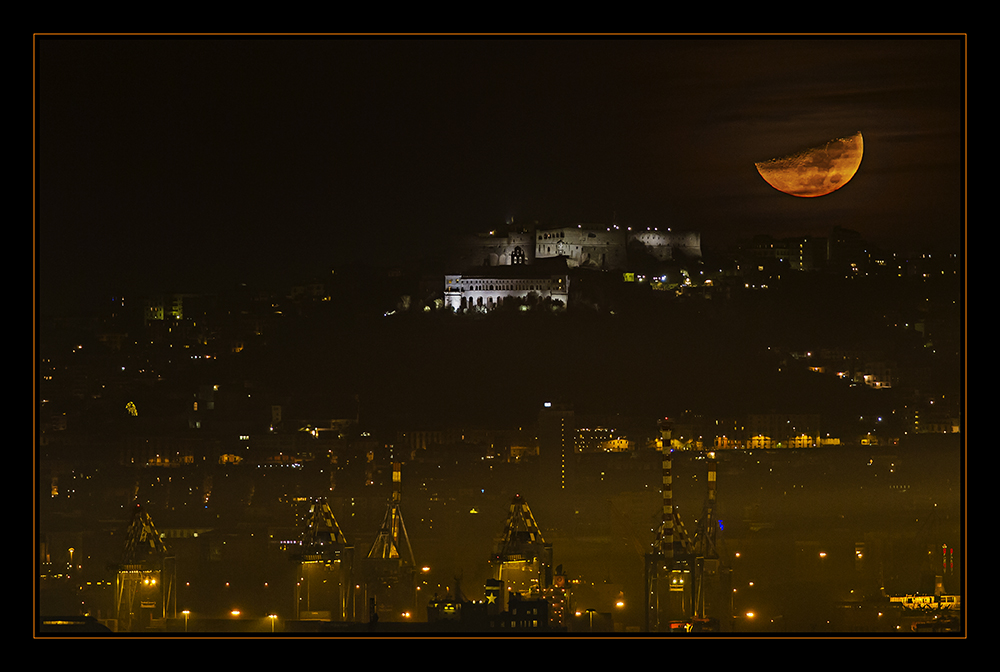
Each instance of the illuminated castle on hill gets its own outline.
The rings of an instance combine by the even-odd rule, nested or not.
[[[444,304],[454,310],[491,310],[513,300],[525,306],[544,301],[558,310],[568,304],[570,269],[616,270],[625,269],[630,261],[641,255],[654,262],[702,259],[700,234],[696,232],[675,232],[654,230],[632,231],[618,226],[577,225],[546,229],[530,228],[499,233],[495,231],[462,238],[457,244],[455,268],[467,269],[464,273],[448,274],[444,280]]]
[[[578,224],[569,226],[547,229],[524,229],[500,233],[495,231],[463,238],[458,243],[457,264],[463,267],[489,266],[532,265],[536,260],[565,257],[567,267],[612,270],[624,268],[631,254],[646,254],[659,262],[681,259],[700,259],[702,255],[700,234],[696,232],[675,232],[650,229],[642,231],[621,228],[617,225],[607,226]]]

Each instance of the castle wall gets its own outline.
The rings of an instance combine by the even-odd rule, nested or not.
[[[535,247],[532,232],[513,232],[502,235],[492,233],[465,237],[458,242],[458,249],[459,265],[468,268],[483,266],[506,266],[533,263]]]
[[[661,261],[666,261],[678,258],[698,259],[702,257],[700,237],[699,232],[646,231],[628,233],[628,243],[636,242],[641,243],[649,254]]]
[[[702,258],[700,233],[660,231],[628,232],[621,229],[587,225],[576,225],[544,230],[509,232],[502,234],[491,233],[465,237],[458,242],[457,267],[467,268],[530,265],[538,259],[565,257],[569,268],[621,269],[628,265],[628,244],[640,243],[651,256],[660,261],[668,261],[681,258],[698,259]]]
[[[580,225],[535,232],[535,259],[565,256],[569,267],[616,268],[623,267],[627,261],[625,232],[615,229],[610,230],[593,227],[587,228]]]

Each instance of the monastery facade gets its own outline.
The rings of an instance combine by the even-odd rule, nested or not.
[[[540,266],[515,265],[504,267],[498,267],[468,274],[450,274],[445,276],[444,297],[445,305],[455,311],[491,311],[513,300],[520,305],[529,305],[549,301],[556,308],[564,308],[568,305],[570,277],[567,272],[544,272]]]

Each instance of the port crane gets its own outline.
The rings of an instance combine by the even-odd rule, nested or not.
[[[370,621],[374,616],[406,620],[412,617],[416,602],[415,586],[416,565],[414,555],[401,513],[401,464],[394,461],[392,474],[393,484],[392,496],[388,503],[385,516],[364,564],[365,586]]]
[[[351,548],[334,515],[326,498],[316,498],[310,502],[300,543],[301,552],[295,555],[295,559],[301,562],[327,562],[340,559],[344,550]]]
[[[300,565],[298,586],[305,584],[305,607],[307,612],[311,612],[315,606],[332,607],[330,617],[336,614],[337,620],[347,620],[348,606],[353,603],[353,546],[349,544],[336,519],[326,498],[316,498],[310,501],[300,541],[299,551],[291,559]],[[296,604],[301,604],[297,597]]]
[[[399,560],[415,566],[414,557],[400,509],[401,499],[401,466],[398,462],[393,464],[393,490],[383,521],[376,538],[368,554],[368,560]]]
[[[654,551],[646,554],[646,600],[647,630],[652,631],[681,629],[687,631],[695,629],[706,630],[718,629],[719,618],[710,617],[707,605],[710,601],[710,595],[719,596],[720,581],[727,573],[722,569],[718,549],[718,522],[716,518],[716,486],[717,464],[714,451],[706,453],[708,468],[708,489],[701,517],[696,523],[693,533],[689,533],[673,503],[672,449],[666,444],[662,450],[663,500],[661,523],[657,532]],[[723,598],[711,605],[721,610],[727,603]]]
[[[521,495],[515,495],[510,504],[503,532],[491,562],[493,566],[496,581],[516,582],[514,575],[515,571],[519,575],[529,572],[533,576],[528,580],[541,588],[547,587],[551,582],[551,573],[552,545],[545,542],[528,504]]]
[[[136,501],[133,505],[130,523],[126,531],[125,545],[120,563],[116,565],[115,615],[118,630],[128,632],[153,629],[157,619],[162,623],[167,616],[176,617],[176,563],[156,528],[149,513]]]

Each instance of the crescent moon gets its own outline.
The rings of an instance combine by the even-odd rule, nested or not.
[[[849,137],[837,138],[820,145],[787,156],[756,163],[756,168],[765,181],[777,190],[798,197],[819,197],[840,189],[851,180],[859,168],[863,154],[863,135],[859,132]]]

